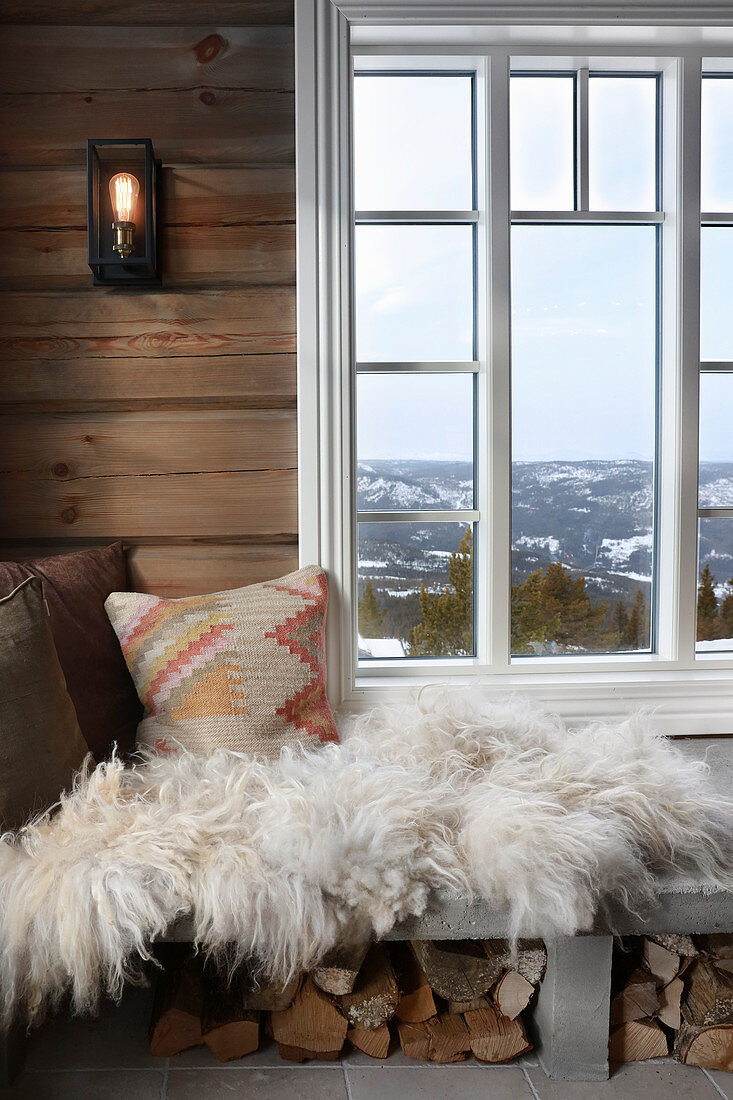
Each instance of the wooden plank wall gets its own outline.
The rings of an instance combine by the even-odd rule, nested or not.
[[[18,559],[124,539],[135,587],[176,597],[270,578],[297,566],[296,455],[293,12],[291,0],[213,0],[145,0],[1,0],[0,49],[0,557]],[[87,137],[149,136],[162,163],[162,290],[93,288],[86,260],[85,147]]]

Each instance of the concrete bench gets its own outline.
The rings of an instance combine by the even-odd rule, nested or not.
[[[547,940],[548,963],[534,1012],[534,1039],[541,1065],[551,1079],[569,1081],[602,1081],[609,1077],[608,1048],[613,935],[637,935],[649,933],[708,933],[733,931],[733,894],[718,889],[700,879],[669,874],[658,879],[657,906],[643,918],[612,907],[603,917],[599,916],[590,934]],[[468,903],[465,898],[443,892],[432,897],[426,912],[395,927],[387,938],[391,940],[420,939],[457,940],[503,938],[507,936],[507,915],[484,899]],[[707,750],[717,788],[730,793],[733,775],[733,740],[696,740],[684,743],[685,752],[700,758]],[[12,1079],[22,1064],[24,1039],[21,1029],[0,1035],[0,1087]],[[192,938],[192,924],[184,919],[170,928],[165,938],[171,942],[189,942]]]

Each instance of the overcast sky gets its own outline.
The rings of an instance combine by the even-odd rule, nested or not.
[[[649,227],[523,226],[512,230],[513,458],[523,460],[652,458],[654,443],[655,300],[655,231]],[[361,226],[356,239],[357,358],[368,361],[472,359],[473,353],[471,228],[464,226]],[[470,82],[465,78],[366,77],[355,80],[355,202],[357,209],[471,209]],[[358,408],[358,457],[471,459],[472,419],[471,378],[453,375],[393,376],[360,377]],[[598,79],[590,80],[591,205],[597,209],[649,209],[654,201],[653,81]],[[572,206],[572,89],[569,79],[518,79],[512,89],[512,206],[517,209],[566,209]],[[733,359],[733,229],[711,229],[703,233],[702,355],[709,358]],[[733,210],[733,81],[704,81],[703,192],[706,208]],[[733,374],[703,382],[702,403],[702,458],[732,461]]]

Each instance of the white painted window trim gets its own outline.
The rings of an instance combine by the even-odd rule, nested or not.
[[[693,168],[699,161],[699,74],[702,57],[733,57],[733,11],[730,4],[604,4],[591,0],[581,5],[518,2],[503,4],[368,0],[296,0],[297,290],[300,556],[303,563],[318,562],[329,572],[328,662],[329,694],[335,706],[362,707],[426,681],[464,682],[476,674],[497,690],[520,690],[574,721],[613,719],[639,706],[654,708],[659,729],[676,734],[733,734],[733,660],[695,657],[694,633],[697,562],[697,480],[699,333],[699,176]],[[506,584],[495,585],[479,603],[490,620],[492,669],[473,660],[425,661],[409,668],[373,663],[366,674],[355,668],[352,621],[354,554],[351,517],[354,509],[353,460],[350,112],[352,42],[375,57],[399,51],[423,54],[448,42],[448,52],[492,57],[482,94],[506,98],[508,57],[567,52],[572,58],[652,57],[664,74],[665,140],[685,165],[685,186],[668,205],[664,227],[665,295],[675,294],[677,310],[666,309],[663,336],[661,493],[659,653],[651,656],[584,657],[568,663],[551,658],[509,663],[508,645],[509,599]],[[488,477],[494,485],[509,486],[509,450],[500,446],[508,431],[508,369],[488,372],[479,400],[487,400],[493,441]],[[501,298],[508,278],[508,197],[488,178],[486,188],[494,187],[487,230],[492,246],[483,250],[495,296]],[[508,364],[509,315],[493,312],[490,356]],[[492,492],[488,526],[509,531],[509,492]],[[490,128],[490,156],[506,157],[508,116],[505,124]],[[471,25],[470,47],[460,25]],[[496,573],[508,575],[508,560]],[[683,309],[688,323],[677,324]]]

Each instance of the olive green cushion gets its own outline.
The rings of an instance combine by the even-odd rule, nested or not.
[[[74,773],[81,765],[88,751],[80,730],[56,651],[40,580],[31,576],[0,602],[0,830],[14,829],[20,826],[33,814],[48,809],[71,784]]]

